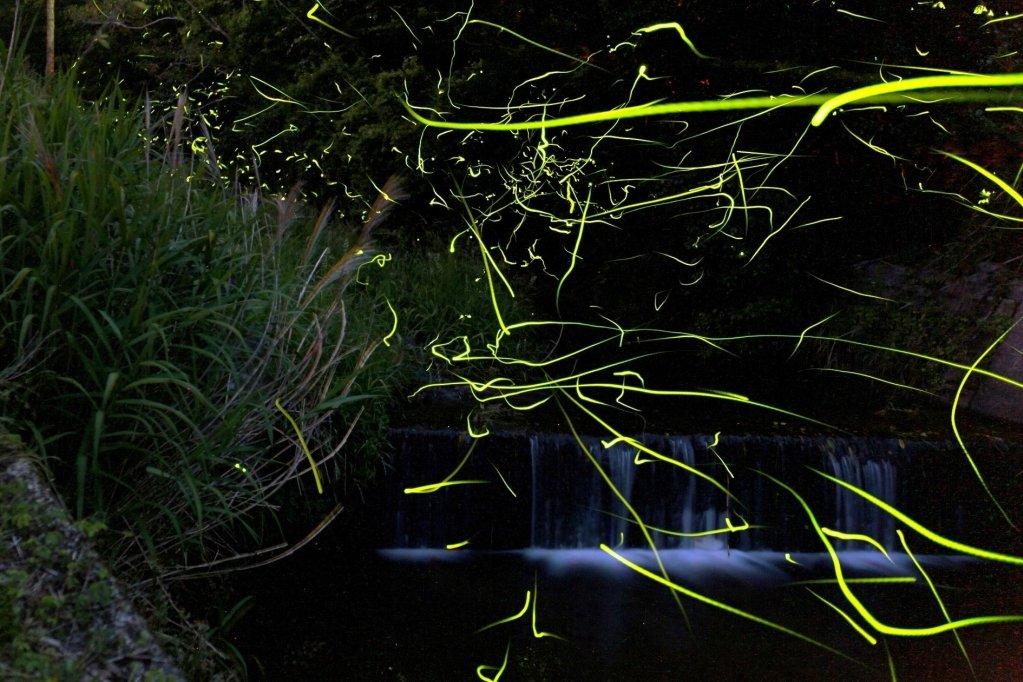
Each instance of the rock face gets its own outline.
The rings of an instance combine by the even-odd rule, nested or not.
[[[952,315],[961,315],[977,322],[987,321],[993,317],[1015,321],[1023,317],[1023,281],[1008,273],[1004,266],[995,263],[981,262],[973,273],[950,280],[940,273],[924,270],[917,272],[905,267],[881,261],[872,261],[861,265],[860,270],[891,297],[903,301],[938,300]],[[973,374],[961,393],[959,406],[988,416],[1023,425],[1023,390],[1001,381]],[[1023,383],[1023,323],[1011,329],[1003,340],[983,358],[978,367]],[[948,358],[968,365],[981,355],[996,338],[978,334],[973,347],[969,349],[969,358]],[[960,370],[950,370],[946,377],[948,384],[947,398],[951,401],[962,378]],[[944,280],[944,284],[928,286],[928,282],[939,282]]]
[[[81,526],[71,523],[64,507],[41,476],[32,456],[17,440],[0,431],[0,679],[183,680],[182,674],[163,651],[114,578],[103,565]]]

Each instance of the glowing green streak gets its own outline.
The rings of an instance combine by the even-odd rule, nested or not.
[[[668,575],[659,553],[647,526],[639,514],[606,473],[597,460],[582,441],[575,429],[572,421],[560,400],[558,405],[578,446],[596,470],[600,476],[634,519],[651,551],[664,579],[668,580]],[[677,596],[673,594],[674,599],[680,610],[688,627],[689,623],[688,615]],[[589,414],[595,416],[564,392],[565,397]],[[682,464],[678,463],[685,468],[689,468]],[[621,436],[613,431],[614,435]]]
[[[993,173],[975,163],[951,153],[939,150],[935,150],[939,153],[955,160],[969,167],[979,173],[992,182],[1005,192],[1018,204],[1023,208],[1023,196],[1007,183]]]
[[[484,437],[490,434],[489,429],[485,427],[483,432],[475,432],[472,427],[471,420],[471,412],[469,416],[468,414],[466,419],[467,427],[467,432],[470,437],[475,439],[479,439]]]
[[[1012,386],[1019,389],[1023,389],[1023,382],[1018,381],[1000,374],[978,367],[974,368],[958,363],[940,358],[912,351],[836,337],[807,335],[805,338],[846,344],[904,355],[958,369],[964,371],[972,371],[976,374],[981,375]],[[732,341],[768,338],[798,338],[794,334],[752,334],[747,335],[728,337],[705,337],[710,342]],[[688,332],[676,333],[669,332],[669,336],[654,340],[669,340],[675,338],[700,338],[699,336]]]
[[[873,299],[891,302],[897,302],[892,299],[884,297],[861,292],[852,289],[823,279],[811,273],[807,273],[812,277],[823,283],[852,294],[868,298]]]
[[[807,587],[807,589],[811,594],[835,611],[845,619],[853,629],[872,645],[877,644],[877,639],[864,630],[858,623],[854,621],[852,617],[839,607]]]
[[[741,200],[743,207],[748,207],[745,185],[742,174],[740,165],[737,160],[734,152],[732,155],[732,162],[735,169],[739,187]],[[749,226],[749,210],[748,209],[743,213],[745,226],[747,233]],[[773,212],[771,212],[772,219],[773,221]]]
[[[468,545],[470,541],[468,540],[464,540],[459,542],[448,544],[444,547],[448,550],[455,550],[463,547]]]
[[[946,538],[928,529],[888,503],[845,481],[810,467],[812,471],[858,495],[878,507],[905,524],[924,537],[937,544],[961,553],[1003,563],[1023,566],[1023,557],[1012,556],[978,548]]]
[[[908,584],[916,583],[916,578],[909,576],[893,576],[891,577],[845,578],[846,582],[852,584]],[[795,581],[788,584],[792,585],[819,584],[837,584],[838,581],[834,579],[815,579],[813,580]]]
[[[252,84],[253,89],[261,96],[269,101],[277,103],[293,104],[301,107],[306,108],[303,104],[291,98],[291,96],[277,88],[271,84],[255,76],[249,76],[250,81],[258,81],[278,92],[287,99],[276,98],[265,94],[253,83]],[[246,120],[244,119],[239,119],[239,121]]]
[[[593,383],[581,384],[577,382],[574,386],[577,390],[583,388],[596,388],[619,389],[647,395],[685,397],[695,397],[730,401],[775,412],[837,430],[837,427],[785,409],[751,400],[743,396],[721,392],[660,389],[649,389],[644,387],[624,386],[618,384],[600,383]],[[563,388],[561,383],[556,387]]]
[[[1023,218],[1010,216],[987,210],[968,202],[964,202],[966,206],[972,210],[1003,220],[1020,223],[1023,222]],[[1019,228],[1005,228],[1008,229],[1021,229]]]
[[[440,482],[421,486],[403,489],[405,494],[430,494],[445,487],[457,485],[472,484],[479,484],[488,483],[488,481],[480,480],[452,480],[466,463],[471,456],[479,440],[474,440],[468,450],[465,456],[452,472]]]
[[[1018,19],[1023,18],[1023,13],[1014,14],[989,20],[983,24],[981,24],[981,27],[986,27],[986,26],[1002,22],[1010,21]]]
[[[726,472],[729,477],[734,479],[735,477],[728,465],[725,461],[717,452],[713,444],[708,447],[724,468]],[[731,526],[730,522],[726,516],[726,523],[730,528]],[[715,441],[716,441],[721,432],[715,433]]]
[[[853,541],[859,541],[869,544],[875,548],[885,556],[889,561],[893,561],[882,545],[875,539],[866,535],[860,534],[846,533],[822,527],[822,532],[826,535],[840,540]]]
[[[492,467],[498,475],[501,481],[509,492],[513,497],[517,498],[517,495],[507,482],[503,476],[498,468],[492,463],[491,464]],[[546,402],[549,398],[545,398],[542,402]]]
[[[915,566],[926,582],[947,622],[951,624],[952,620],[933,582],[909,548],[904,535],[900,528],[895,530],[903,547]],[[952,632],[962,653],[972,673],[974,672],[972,663],[958,632],[954,631]]]
[[[347,38],[354,39],[354,36],[337,28],[320,18],[314,15],[317,9],[322,8],[321,4],[317,0],[306,14],[307,18],[320,24],[330,29]],[[323,11],[327,11],[325,7]]]
[[[784,230],[791,221],[803,206],[810,201],[812,197],[808,196],[805,200],[798,205],[788,217],[781,226],[771,232],[767,235],[744,265],[744,267],[749,265],[764,248],[769,240]]]
[[[478,629],[476,633],[507,623],[512,622],[524,616],[529,608],[531,601],[531,592],[527,589],[525,602],[522,608],[518,613],[503,619],[501,619]]]
[[[756,109],[768,109],[781,106],[818,106],[827,101],[828,97],[821,95],[810,95],[803,97],[788,99],[772,97],[741,98],[722,100],[659,103],[655,102],[614,109],[555,118],[509,123],[477,122],[451,122],[425,118],[415,111],[409,101],[401,100],[408,113],[422,125],[447,129],[505,132],[559,128],[632,118],[694,113]]]
[[[665,22],[638,29],[632,33],[635,35],[650,33],[661,30],[676,30],[681,39],[693,53],[693,54],[702,59],[711,59],[706,55],[702,54],[695,46],[682,27],[678,22]]]
[[[854,138],[872,151],[892,159],[893,163],[899,160],[907,161],[908,160],[895,155],[883,148],[873,143],[873,137],[871,140],[867,140],[857,134],[842,122],[842,127]]]
[[[385,297],[385,301],[393,317],[393,324],[391,329],[387,335],[381,339],[385,346],[389,346],[390,344],[389,340],[393,337],[397,330],[398,324],[398,317],[395,310],[389,301]]]
[[[315,461],[310,451],[302,433],[297,423],[281,404],[280,399],[275,399],[275,405],[292,427],[296,434],[302,449],[311,467],[316,487],[319,494],[323,494],[323,488],[319,471]]]
[[[509,34],[523,42],[553,54],[563,57],[581,64],[597,68],[601,68],[577,57],[564,53],[535,41],[508,28],[498,24],[483,20],[475,19],[471,19],[466,24],[478,24],[490,27]]]
[[[425,389],[437,387],[467,385],[476,393],[497,388],[498,382],[503,382],[509,390],[514,389],[514,394],[526,393],[549,388],[565,388],[559,381],[566,382],[652,356],[657,353],[650,353],[620,360],[610,364],[588,370],[556,380],[550,380],[543,382],[516,386],[508,377],[497,377],[484,383],[475,382],[456,374],[460,381],[454,382],[442,382],[425,385],[417,389],[412,395],[414,396]],[[480,402],[485,402],[498,399],[498,397],[481,399]],[[614,384],[615,389],[620,387]]]
[[[920,388],[874,376],[866,373],[849,370],[845,370],[834,368],[817,367],[819,368],[809,368],[818,371],[831,372],[861,377],[903,389],[910,390],[925,394],[934,397],[938,397],[934,393]]]
[[[696,538],[724,534],[741,532],[753,528],[763,528],[767,526],[753,525],[737,514],[742,521],[742,525],[738,526],[733,525],[727,517],[725,519],[726,527],[704,531],[694,532],[689,532],[673,531],[647,524],[645,527],[660,534],[676,537],[689,538]],[[637,522],[627,517],[609,512],[602,512],[608,515],[634,524]],[[637,464],[653,462],[655,460],[640,460]]]
[[[572,250],[570,263],[564,274],[558,283],[555,293],[555,303],[557,308],[560,300],[560,293],[562,286],[574,269],[578,252],[583,236],[588,211],[592,193],[592,188],[589,189],[583,209],[574,246]]]
[[[885,649],[887,661],[890,673],[891,678],[891,682],[897,682],[896,672],[893,660],[889,649],[886,641],[882,640]]]
[[[827,116],[837,109],[850,103],[869,99],[877,96],[911,91],[941,88],[1008,87],[1023,85],[1023,74],[1011,74],[987,75],[951,75],[929,76],[882,83],[850,90],[832,97],[820,107],[811,120],[811,126],[818,127],[823,123]]]
[[[536,621],[536,611],[538,600],[538,579],[536,575],[534,577],[534,588],[531,612],[531,626],[534,637],[538,639],[546,637],[552,637],[561,640],[565,639],[553,633],[538,631]]]
[[[683,114],[749,110],[788,107],[819,107],[811,122],[816,127],[835,109],[855,101],[873,104],[902,104],[919,100],[899,93],[917,90],[933,90],[937,88],[987,88],[1023,85],[1023,74],[979,75],[973,76],[950,75],[925,77],[889,82],[852,90],[838,95],[810,94],[796,97],[786,95],[674,102],[657,102],[560,117],[507,123],[485,122],[453,122],[422,117],[406,98],[398,98],[411,117],[424,126],[453,130],[470,130],[504,132],[561,128],[623,119]],[[961,102],[991,99],[991,95],[974,96],[956,91],[939,90],[934,93],[950,97]]]
[[[580,409],[615,437],[627,442],[638,450],[644,452],[658,460],[677,466],[690,473],[708,482],[729,497],[733,497],[727,488],[710,476],[688,464],[659,453],[636,440],[627,438],[590,410],[571,397],[563,388],[564,395]],[[632,512],[634,517],[641,522],[641,528],[646,536],[645,526],[636,513]],[[624,503],[631,510],[626,500]],[[648,544],[653,544],[651,539]]]
[[[510,335],[510,331],[505,324],[496,295],[496,290],[493,279],[492,268],[494,269],[514,299],[515,295],[510,284],[504,277],[483,241],[482,236],[466,199],[459,186],[459,196],[466,210],[469,228],[475,237],[483,258],[485,273],[492,305],[499,327],[505,334]]]
[[[617,207],[593,214],[590,218],[595,219],[601,218],[605,216],[619,214],[641,208],[669,203],[681,199],[693,196],[707,191],[720,189],[723,185],[727,178],[722,176],[718,182],[708,185],[695,187],[676,194],[668,195]]]
[[[962,619],[931,627],[917,628],[907,628],[890,626],[878,620],[859,600],[850,589],[844,577],[840,560],[837,553],[818,523],[816,518],[806,501],[790,487],[777,479],[761,471],[756,472],[772,481],[793,495],[808,517],[814,529],[831,558],[838,585],[846,599],[867,623],[877,631],[883,634],[910,637],[919,637],[935,635],[965,627],[1010,622],[1023,622],[1023,616],[985,616]]]
[[[950,422],[955,439],[985,491],[1010,526],[1017,528],[989,488],[986,481],[980,472],[965,443],[958,429],[957,416],[958,407],[961,396],[970,376],[983,359],[1001,343],[1021,320],[1017,320],[983,352],[963,375],[953,399],[950,412]]]
[[[716,600],[682,586],[666,578],[660,576],[630,561],[602,542],[600,549],[621,563],[638,573],[675,591],[702,603],[706,604],[789,635],[861,665],[859,661],[825,644],[784,626]]]
[[[510,642],[509,640],[503,660],[500,666],[484,665],[477,666],[476,672],[479,679],[484,682],[498,682],[507,667],[510,649]],[[494,677],[488,677],[484,675],[484,670],[494,670],[495,672]]]
[[[802,331],[792,352],[788,358],[792,358],[798,351],[807,333],[814,328],[822,325],[839,314],[837,312],[809,326]]]
[[[868,16],[854,13],[850,11],[843,9],[839,8],[835,11],[855,18],[862,19],[874,22],[881,23],[888,23],[883,20]]]

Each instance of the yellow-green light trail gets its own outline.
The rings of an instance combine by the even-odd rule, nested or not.
[[[878,104],[909,104],[917,101],[903,93],[914,92],[948,95],[958,89],[1005,88],[1023,85],[1023,72],[1010,74],[946,75],[911,78],[867,86],[832,95],[827,94],[787,95],[735,98],[731,99],[669,102],[655,102],[561,117],[507,123],[450,121],[425,118],[407,99],[400,100],[411,117],[424,126],[453,130],[468,130],[502,132],[566,128],[574,126],[636,118],[656,117],[692,113],[703,113],[798,107],[817,107],[810,124],[815,127],[820,126],[829,115],[843,106],[853,103]]]

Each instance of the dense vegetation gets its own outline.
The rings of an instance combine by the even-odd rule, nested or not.
[[[240,194],[218,181],[209,155],[197,156],[182,143],[183,107],[161,118],[146,103],[111,87],[96,101],[83,100],[74,70],[43,84],[20,55],[11,52],[0,83],[0,359],[0,425],[26,439],[51,468],[75,515],[105,529],[98,536],[116,573],[151,585],[135,598],[152,595],[152,579],[198,572],[274,544],[286,522],[308,529],[332,505],[352,495],[380,469],[389,401],[423,378],[401,360],[422,352],[424,320],[454,332],[476,334],[488,312],[474,291],[472,264],[437,249],[397,269],[386,244],[415,243],[416,237],[378,237],[395,204],[405,198],[400,179],[392,178],[358,224],[337,219],[333,201],[314,211],[289,197]],[[400,332],[390,310],[402,310]]]

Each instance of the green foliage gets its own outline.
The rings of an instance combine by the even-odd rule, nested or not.
[[[337,436],[345,431],[349,391],[360,390],[360,379],[390,318],[381,300],[363,301],[359,318],[348,315],[344,295],[356,272],[374,256],[371,220],[358,233],[316,222],[312,231],[296,229],[304,211],[288,200],[246,202],[186,169],[204,160],[182,159],[173,146],[163,159],[153,150],[138,107],[112,91],[94,105],[81,101],[72,72],[42,88],[15,63],[8,65],[0,109],[0,279],[0,414],[46,455],[78,517],[96,514],[107,527],[115,566],[121,571],[188,565],[263,540],[252,521],[271,507],[272,497],[288,483],[309,475],[308,461],[274,403],[278,398],[297,419],[321,465],[337,455]],[[165,137],[177,139],[174,124]]]

